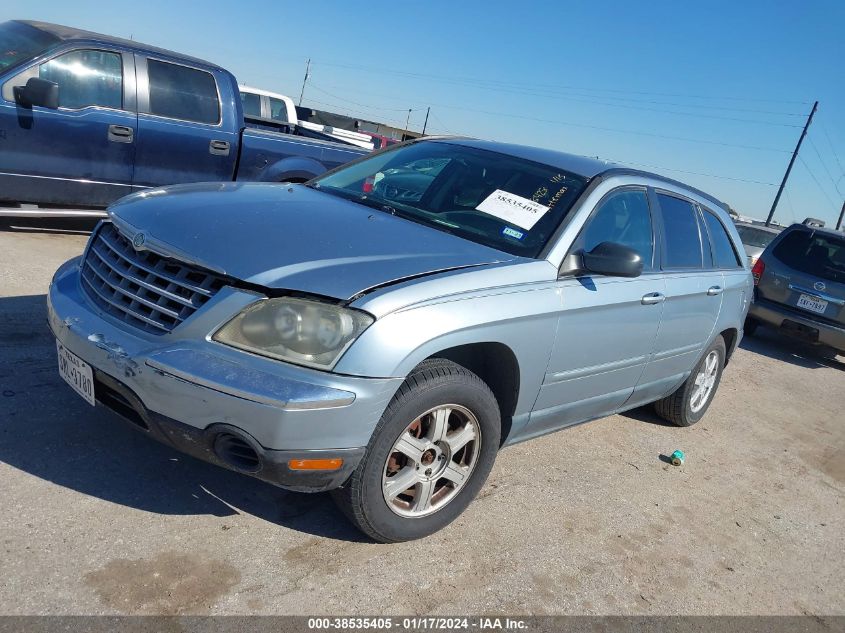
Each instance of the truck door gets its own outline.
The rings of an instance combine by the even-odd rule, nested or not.
[[[0,196],[3,200],[43,204],[81,206],[104,206],[131,191],[137,121],[135,106],[135,74],[133,54],[97,47],[65,50],[46,61],[23,70],[3,84],[0,106]],[[58,109],[23,105],[15,101],[14,86],[23,86],[34,76],[58,84]]]
[[[224,107],[228,113],[240,113],[235,104],[238,95],[232,95],[230,86],[224,86],[225,101],[221,96],[221,88],[212,72],[192,66],[135,55],[138,74],[138,132],[134,180],[135,187],[144,187],[193,182],[230,181],[233,177],[238,148],[240,121],[232,121],[237,115],[222,116]]]

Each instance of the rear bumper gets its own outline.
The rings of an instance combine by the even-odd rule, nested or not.
[[[845,353],[845,328],[838,327],[826,322],[816,320],[802,311],[777,303],[762,299],[755,299],[749,310],[749,315],[762,323],[779,329],[786,334],[813,343],[830,346],[841,352]]]

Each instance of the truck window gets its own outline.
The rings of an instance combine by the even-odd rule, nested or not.
[[[3,96],[9,100],[13,99],[12,86],[23,86],[31,77],[39,77],[56,83],[59,87],[59,107],[74,110],[92,106],[97,106],[118,109],[123,108],[123,88],[122,59],[119,53],[90,49],[79,49],[60,55],[38,66],[23,71],[4,85]]]
[[[261,110],[260,95],[253,93],[245,92],[241,92],[240,95],[243,111],[245,117],[250,117],[261,118]]]
[[[271,113],[270,115],[271,119],[278,121],[287,122],[290,120],[288,115],[286,106],[283,100],[272,97],[269,97]]]
[[[657,194],[664,231],[663,239],[664,243],[663,269],[692,268],[702,268],[703,264],[700,232],[696,210],[690,202],[670,195]]]
[[[220,106],[215,79],[210,73],[176,64],[149,59],[148,64],[149,92],[149,113],[169,118],[208,124],[216,124],[220,122]]]

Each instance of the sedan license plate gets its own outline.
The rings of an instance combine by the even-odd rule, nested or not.
[[[60,376],[84,399],[91,405],[95,405],[93,374],[92,367],[70,351],[57,341],[57,345],[59,372]]]
[[[805,294],[801,294],[797,302],[798,307],[820,314],[824,313],[828,305],[827,301]]]

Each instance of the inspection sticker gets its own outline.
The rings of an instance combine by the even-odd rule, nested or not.
[[[524,233],[510,227],[505,227],[502,231],[503,235],[514,238],[520,241],[524,237]]]
[[[530,230],[549,209],[549,207],[520,196],[501,190],[497,189],[478,205],[476,209],[524,229]]]

